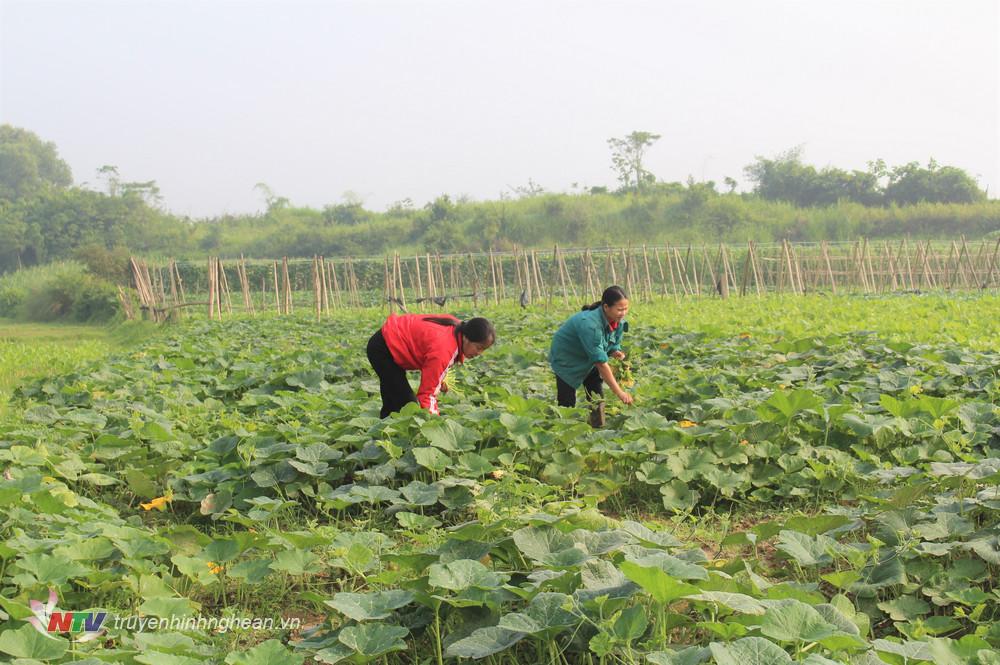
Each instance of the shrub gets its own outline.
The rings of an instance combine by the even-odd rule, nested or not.
[[[70,320],[78,322],[98,322],[112,320],[120,310],[115,287],[111,282],[91,274],[79,263],[67,262],[32,268],[0,277],[0,316],[32,321],[43,321]]]

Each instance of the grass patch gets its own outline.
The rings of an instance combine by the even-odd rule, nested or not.
[[[80,325],[52,323],[23,323],[0,318],[0,418],[6,416],[10,410],[9,400],[13,392],[22,382],[35,378],[65,373],[79,364],[100,358],[116,350],[130,347],[147,337],[154,331],[152,324],[140,323],[128,323],[115,326]]]

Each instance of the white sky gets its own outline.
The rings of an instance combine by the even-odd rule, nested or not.
[[[746,187],[742,169],[758,155],[770,157],[801,144],[807,164],[855,169],[880,156],[891,165],[930,159],[965,169],[996,198],[1000,181],[1000,0],[789,0],[628,1],[597,0],[191,1],[0,0],[0,121],[29,129],[57,145],[77,181],[99,186],[94,171],[103,164],[117,165],[124,180],[157,180],[169,211],[198,217],[260,210],[264,201],[252,188],[260,181],[295,204],[319,208],[355,191],[375,211],[409,196],[418,207],[442,193],[486,200],[532,180],[550,191],[572,191],[571,186],[615,185],[606,140],[639,129],[663,135],[648,154],[647,167],[661,180],[736,178]]]

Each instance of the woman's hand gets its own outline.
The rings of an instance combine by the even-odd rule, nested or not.
[[[629,405],[634,403],[634,397],[630,394],[622,390],[617,395],[618,397],[624,404]]]
[[[443,393],[448,393],[449,389],[448,385],[447,380],[442,380],[440,387],[440,391]]]
[[[627,356],[622,350],[617,350],[610,353],[609,356],[618,360],[622,360]]]

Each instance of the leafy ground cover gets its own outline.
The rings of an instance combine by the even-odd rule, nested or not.
[[[111,351],[112,346],[107,339],[109,333],[106,329],[93,326],[14,323],[10,320],[0,319],[0,416],[5,412],[7,402],[14,388],[30,377],[55,374],[69,369],[77,363],[102,357]]]
[[[485,357],[457,370],[440,419],[411,408],[385,421],[378,420],[377,384],[363,356],[364,342],[383,314],[361,311],[319,323],[301,318],[187,322],[128,352],[21,386],[0,429],[0,613],[0,651],[19,662],[250,663],[442,663],[470,657],[495,663],[824,664],[1000,663],[999,597],[994,582],[1000,561],[1000,412],[1000,356],[994,348],[997,298],[924,296],[863,299],[811,298],[684,302],[637,308],[630,318],[628,379],[638,404],[628,409],[610,405],[608,427],[594,432],[581,411],[554,407],[554,383],[543,359],[552,330],[568,312],[493,311],[501,339]],[[126,628],[42,638],[25,620],[53,587],[61,608],[147,617],[220,616],[295,616],[304,628],[137,631]]]

